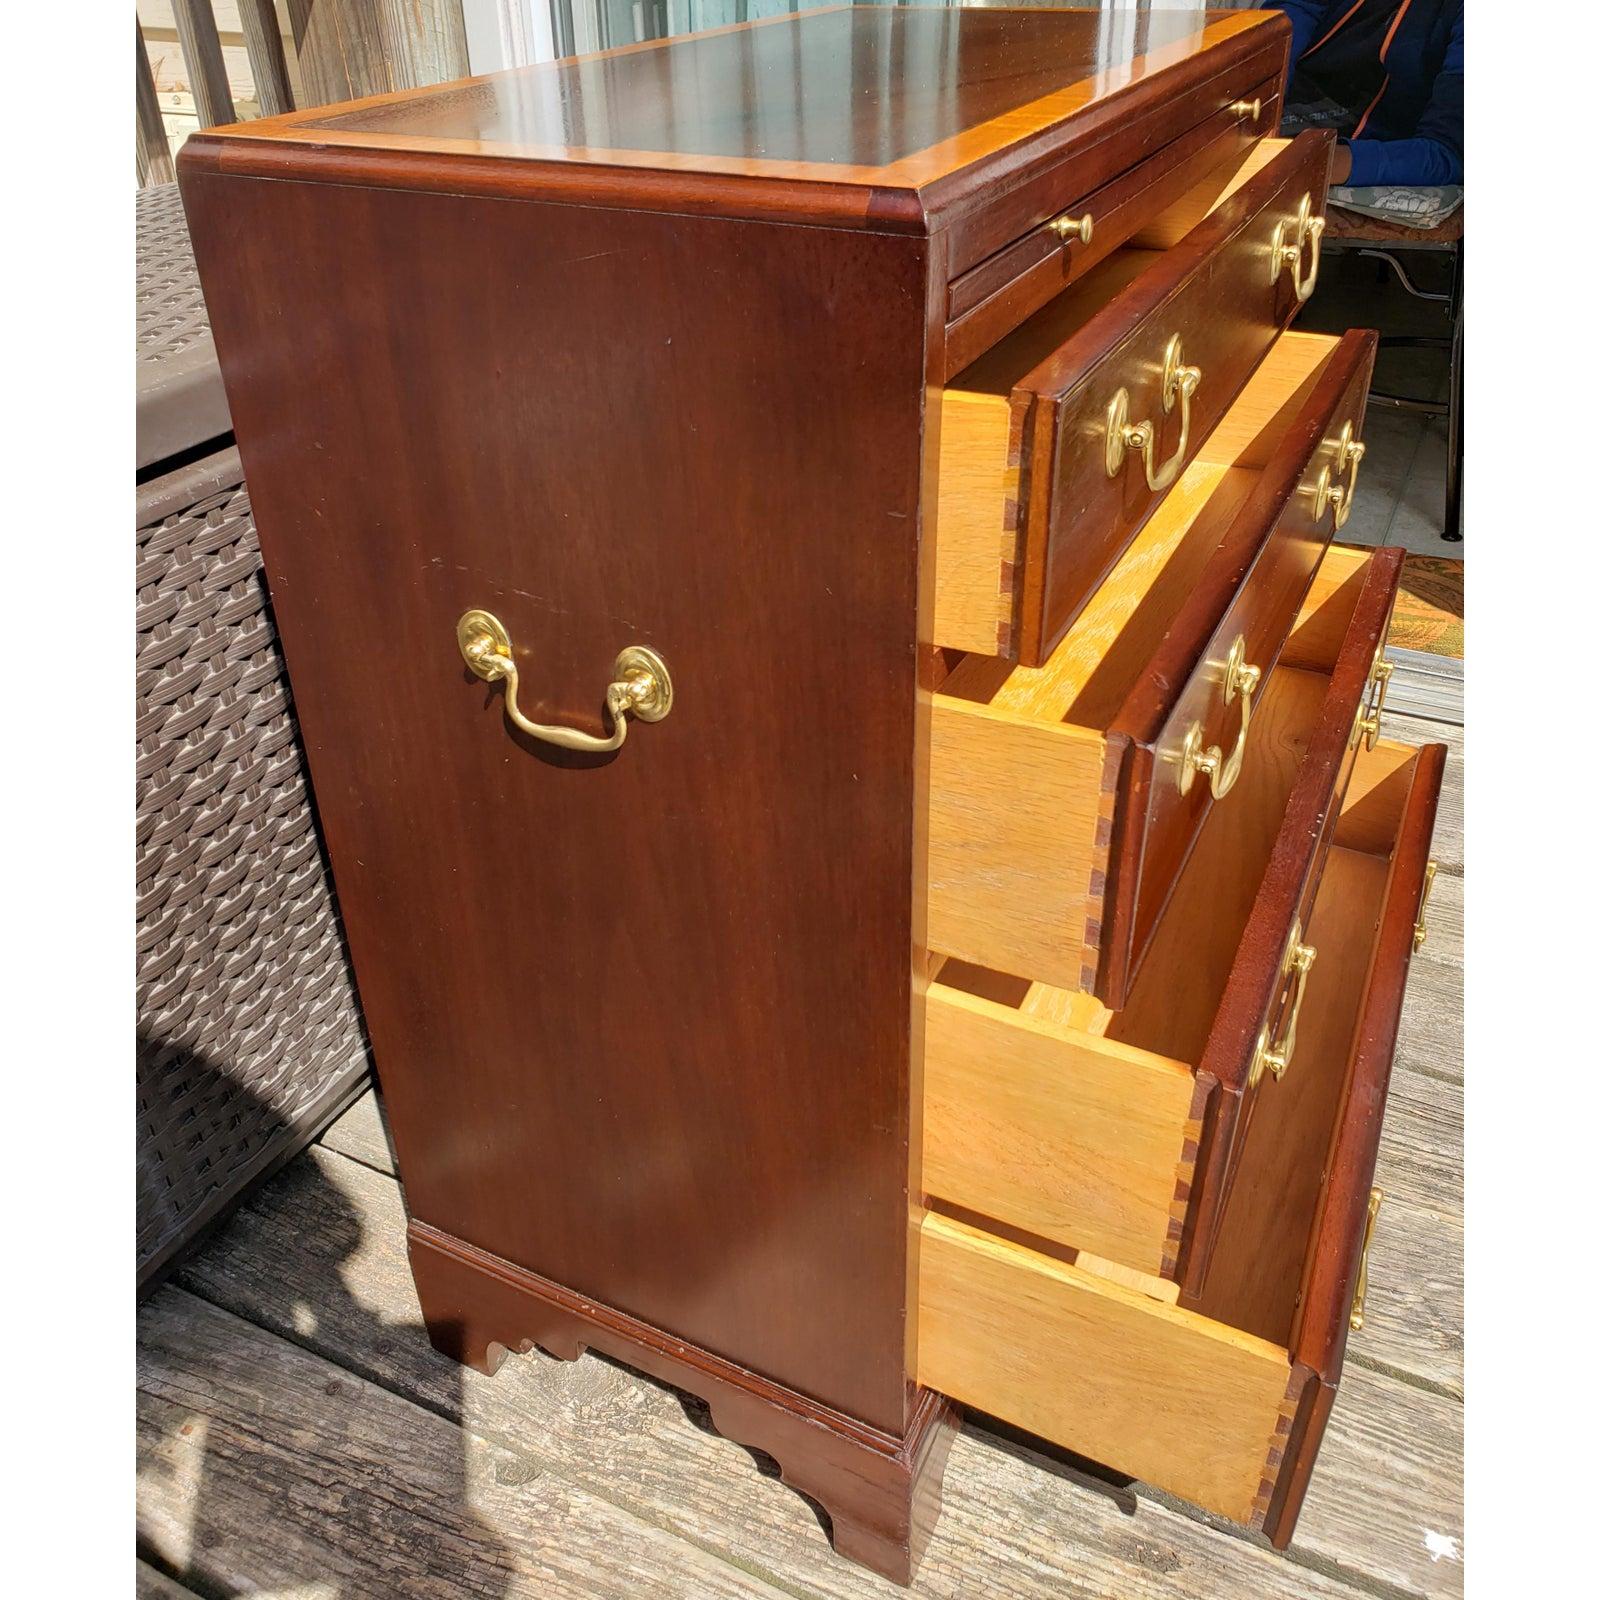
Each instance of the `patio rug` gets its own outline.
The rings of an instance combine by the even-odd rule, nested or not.
[[[1412,554],[1406,558],[1388,639],[1398,647],[1459,659],[1464,656],[1464,564],[1462,560]]]

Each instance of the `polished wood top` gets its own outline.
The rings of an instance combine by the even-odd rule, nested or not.
[[[1205,15],[1192,11],[926,9],[871,6],[829,9],[771,19],[766,25],[719,30],[611,53],[548,63],[412,95],[395,103],[317,117],[312,125],[329,130],[386,133],[464,141],[491,152],[560,148],[567,160],[628,151],[886,168],[1071,84],[1082,84],[1085,105],[1153,69],[1204,49]]]
[[[845,7],[809,11],[361,101],[206,131],[199,139],[291,142],[348,152],[362,150],[853,185],[915,191],[1056,126],[1083,118],[1165,74],[1194,78],[1200,56],[1253,34],[1265,49],[1285,27],[1275,13],[1076,9],[1044,5],[1025,9]]]

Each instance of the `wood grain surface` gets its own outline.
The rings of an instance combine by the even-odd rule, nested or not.
[[[929,1195],[1064,1245],[1097,1253],[1146,1273],[1159,1274],[1163,1265],[1175,1195],[1186,1178],[1185,1149],[1191,1139],[1195,1081],[1186,1067],[938,983],[929,989],[924,1058],[923,1185]]]
[[[605,1600],[633,1600],[645,1587],[738,1600],[775,1600],[771,1586],[612,1506],[605,1498],[541,1467],[525,1450],[492,1446],[359,1376],[331,1376],[326,1363],[302,1349],[171,1287],[155,1296],[140,1316],[138,1432],[141,1542],[164,1565],[191,1573],[211,1593],[292,1585],[316,1571],[320,1581],[361,1593],[368,1564],[381,1565],[392,1588],[421,1600],[453,1600],[464,1592],[492,1595],[535,1583],[547,1594]],[[552,1521],[585,1533],[560,1545],[544,1538],[539,1529]]]
[[[925,245],[900,237],[220,176],[186,168],[185,196],[352,956],[415,1217],[880,1429],[898,1432],[908,1417],[905,1373],[917,570]],[[551,750],[507,729],[502,696],[465,671],[455,621],[471,605],[494,610],[515,642],[527,715],[599,731],[614,657],[631,642],[659,648],[677,682],[674,712],[608,758]]]
[[[1282,69],[1289,31],[1280,19],[1259,14],[1156,12],[1118,21],[1086,11],[925,10],[824,8],[443,85],[231,126],[207,143],[208,156],[241,173],[272,174],[287,164],[326,176],[427,188],[447,166],[453,188],[552,197],[583,189],[596,204],[678,204],[743,215],[773,207],[847,225],[940,227],[948,215],[990,211],[1010,239],[1043,219],[1049,209],[1016,220],[992,204],[1067,165],[1091,188]],[[957,270],[997,248],[979,228],[957,253]],[[1053,196],[1028,194],[1022,205],[1048,207]],[[793,93],[773,95],[775,80],[793,84]]]
[[[1249,1524],[1259,1519],[1258,1501],[1290,1385],[1290,1360],[1281,1348],[945,1217],[929,1214],[922,1226],[918,1374],[924,1383],[1130,1474],[1139,1475],[1233,1521]]]

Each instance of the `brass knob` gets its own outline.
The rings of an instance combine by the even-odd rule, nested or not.
[[[1250,100],[1238,100],[1233,102],[1226,108],[1228,112],[1242,118],[1247,117],[1251,122],[1259,121],[1262,105],[1262,100],[1258,97]]]
[[[1084,213],[1081,217],[1075,218],[1064,212],[1049,222],[1047,226],[1052,233],[1065,242],[1076,240],[1086,245],[1092,242],[1093,232],[1093,218],[1091,213]]]

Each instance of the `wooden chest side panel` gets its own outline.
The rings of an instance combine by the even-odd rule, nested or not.
[[[905,1426],[906,1241],[917,530],[926,242],[903,237],[416,192],[231,178],[187,162],[184,190],[363,1001],[414,1218],[894,1434]],[[597,731],[616,652],[634,642],[658,649],[676,680],[671,718],[635,728],[611,758],[556,751],[507,732],[502,693],[466,674],[453,629],[470,605],[498,613],[517,649],[526,714]]]

